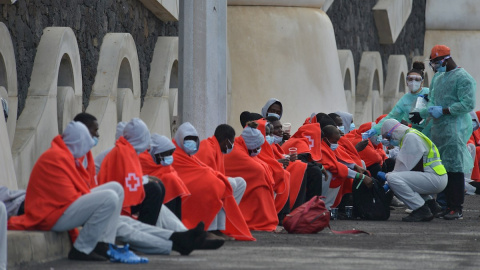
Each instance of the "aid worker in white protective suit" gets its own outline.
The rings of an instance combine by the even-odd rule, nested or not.
[[[447,173],[441,161],[438,149],[425,135],[414,129],[403,125],[394,119],[388,119],[383,124],[381,131],[382,136],[392,145],[399,145],[399,150],[394,169],[392,172],[386,174],[381,172],[377,175],[379,179],[387,180],[388,184],[397,197],[407,205],[413,212],[409,216],[402,218],[402,221],[410,222],[429,221],[433,219],[435,213],[441,212],[441,208],[433,199],[431,195],[436,194],[444,190],[447,184],[448,178]]]

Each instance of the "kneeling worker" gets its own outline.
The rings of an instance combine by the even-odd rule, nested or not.
[[[441,208],[431,196],[444,190],[447,184],[448,178],[446,171],[441,161],[439,152],[435,144],[422,133],[412,128],[406,126],[393,119],[388,119],[383,124],[381,131],[383,138],[387,139],[391,145],[398,145],[400,149],[396,159],[394,170],[386,174],[380,171],[377,176],[381,179],[387,180],[390,187],[399,199],[405,203],[413,211],[409,216],[402,218],[402,221],[411,222],[428,221],[432,220],[435,214],[441,212]]]

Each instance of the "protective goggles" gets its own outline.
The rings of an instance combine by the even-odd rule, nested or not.
[[[402,123],[397,123],[399,124],[396,124],[393,128],[389,130],[387,134],[386,134],[384,138],[387,140],[390,140],[394,130],[400,126],[401,124]]]
[[[417,75],[409,75],[406,77],[406,81],[409,82],[410,82],[414,81],[419,82],[423,81],[423,78],[421,76]]]
[[[452,57],[450,56],[446,56],[446,57],[442,59],[435,62],[432,61],[432,59],[429,63],[430,67],[433,69],[435,69],[440,66],[443,65],[444,61],[445,61],[450,58]]]

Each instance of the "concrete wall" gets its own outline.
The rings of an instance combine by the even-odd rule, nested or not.
[[[470,73],[477,82],[477,89],[480,82],[480,66],[478,65],[480,57],[476,52],[480,43],[480,25],[479,21],[480,7],[480,3],[475,0],[459,0],[455,1],[441,0],[428,0],[426,10],[426,30],[424,48],[424,58],[429,58],[431,49],[435,44],[444,44],[451,48],[451,55],[456,63]],[[476,106],[476,110],[480,110],[480,94],[477,90],[476,97],[477,101]],[[437,16],[441,10],[448,10],[444,16]],[[429,71],[430,78],[433,77],[433,72]]]
[[[407,64],[410,69],[413,57],[423,54],[425,29],[425,0],[413,0],[410,16],[401,30],[394,44],[380,44],[379,34],[375,25],[374,12],[372,8],[377,4],[378,0],[364,0],[360,1],[342,0],[335,0],[326,13],[331,19],[334,28],[336,41],[338,49],[342,49],[351,50],[353,55],[356,70],[358,74],[361,57],[364,51],[377,51],[380,53],[383,70],[387,71],[388,61],[390,55],[405,55],[407,59]],[[386,79],[387,73],[385,71],[383,80]]]
[[[36,0],[34,1],[18,1],[12,5],[0,4],[0,22],[4,22],[11,33],[17,66],[18,78],[18,116],[22,111],[24,107],[37,46],[41,39],[44,28],[52,26],[70,27],[78,40],[82,71],[83,93],[83,106],[87,108],[95,77],[100,48],[104,37],[109,32],[124,33],[131,33],[137,47],[140,70],[141,90],[141,97],[145,95],[147,88],[147,84],[153,53],[158,36],[178,36],[178,22],[162,22],[138,0],[103,0],[99,1],[85,0]]]
[[[343,82],[334,36],[333,28],[329,18],[321,9],[297,7],[235,6],[228,6],[228,41],[231,65],[231,105],[228,123],[236,128],[238,133],[241,129],[239,119],[240,113],[245,110],[259,112],[269,98],[276,97],[282,101],[284,108],[284,115],[282,122],[292,122],[292,130],[296,130],[312,112],[330,112],[338,110],[347,110]]]

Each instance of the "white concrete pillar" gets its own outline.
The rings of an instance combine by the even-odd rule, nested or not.
[[[197,130],[201,140],[213,135],[217,125],[227,122],[227,21],[227,2],[223,0],[180,0],[179,62],[179,111],[180,123],[189,121]]]

